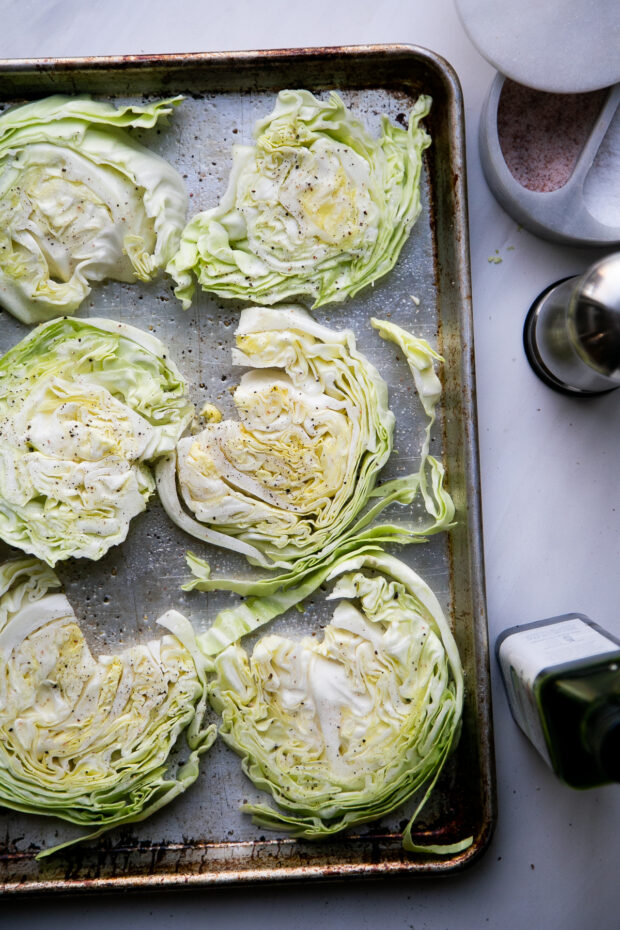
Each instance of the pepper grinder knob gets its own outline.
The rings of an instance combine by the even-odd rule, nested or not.
[[[571,395],[590,396],[620,388],[620,251],[598,261],[583,275],[569,278],[551,285],[536,298],[527,315],[524,327],[524,348],[529,362],[535,373],[550,387]]]

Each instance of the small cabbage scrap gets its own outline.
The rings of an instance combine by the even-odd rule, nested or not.
[[[273,113],[256,123],[254,146],[235,145],[229,185],[219,206],[192,217],[183,234],[179,250],[167,268],[177,282],[176,294],[186,309],[191,305],[195,277],[203,289],[221,296],[268,304],[300,296],[312,299],[315,306],[344,301],[391,270],[420,212],[420,180],[422,153],[431,140],[419,123],[430,111],[431,98],[422,95],[411,110],[408,130],[393,126],[384,116],[381,137],[374,139],[334,92],[323,102],[307,91],[280,91]]]
[[[0,565],[0,804],[13,810],[62,818],[85,828],[89,834],[38,854],[42,857],[81,840],[95,837],[114,826],[143,820],[186,790],[199,776],[199,759],[216,738],[216,727],[203,725],[207,705],[205,667],[189,621],[172,609],[156,621],[168,631],[161,639],[96,658],[90,652],[68,600],[56,590],[60,583],[52,570],[35,559],[24,559]],[[183,731],[190,751],[184,763],[175,768],[171,763],[170,752]]]
[[[293,836],[316,839],[385,815],[407,801],[416,792],[426,789],[404,834],[405,849],[418,850],[411,837],[411,826],[433,787],[458,734],[463,702],[463,674],[456,644],[439,602],[426,583],[409,567],[375,546],[338,558],[300,590],[289,592],[270,616],[276,616],[301,600],[326,581],[337,581],[328,599],[340,599],[321,641],[315,635],[298,641],[270,633],[258,641],[250,658],[239,642],[227,646],[213,657],[215,677],[209,684],[210,703],[222,716],[220,735],[242,758],[243,770],[256,786],[270,792],[277,806],[247,803],[243,807],[261,827],[289,831]],[[425,851],[444,852],[467,848],[471,839],[446,847],[433,847]]]
[[[178,97],[141,106],[119,107],[82,97],[68,97],[58,95],[11,109],[0,115],[0,304],[25,324],[73,314],[91,290],[91,282],[110,278],[124,282],[147,281],[163,270],[176,251],[187,214],[187,196],[181,177],[167,162],[131,138],[122,127],[150,128],[182,100]]]
[[[198,537],[244,553],[255,564],[288,568],[340,537],[369,498],[377,476],[391,453],[394,417],[388,407],[387,386],[372,364],[357,351],[351,330],[337,332],[316,323],[303,308],[247,308],[241,313],[232,363],[251,367],[233,394],[240,420],[211,421],[199,435],[182,438],[177,447],[177,478],[184,503],[197,519],[184,518],[177,500],[173,456],[158,465],[158,490],[165,508],[173,520]]]
[[[109,548],[125,540],[131,519],[143,511],[156,483],[147,463],[172,450],[194,413],[188,398],[186,384],[160,340],[134,327],[104,319],[80,320],[65,318],[40,325],[0,359],[0,539],[52,564],[72,556],[100,559]]]

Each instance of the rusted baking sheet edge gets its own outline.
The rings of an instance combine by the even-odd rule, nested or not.
[[[119,869],[120,874],[104,877],[100,876],[19,882],[8,882],[0,885],[0,891],[7,894],[47,895],[89,892],[98,893],[132,890],[163,890],[184,887],[243,885],[256,885],[264,882],[284,884],[305,884],[308,880],[330,882],[352,879],[381,879],[388,876],[413,878],[427,876],[446,877],[473,864],[484,851],[490,835],[475,846],[475,852],[467,851],[443,863],[433,858],[426,863],[421,860],[359,864],[280,866],[265,868],[228,868],[226,862],[220,862],[217,870],[213,870],[213,862],[192,862],[194,870],[186,874],[178,870],[127,876]],[[183,853],[187,851],[187,846],[170,844],[164,847],[153,846],[148,851],[155,860],[160,852],[167,854],[177,853],[183,865]],[[228,844],[210,844],[203,847],[205,852]],[[134,850],[118,848],[116,852],[120,858]],[[234,844],[254,846],[250,840],[247,844]],[[196,845],[192,852],[200,851]]]
[[[139,66],[150,71],[175,66],[180,68],[203,67],[228,69],[236,64],[263,64],[270,61],[280,64],[283,59],[300,59],[322,63],[329,60],[338,61],[344,58],[361,57],[368,59],[389,57],[393,59],[398,57],[409,58],[413,54],[422,55],[449,75],[460,97],[459,81],[454,71],[445,59],[428,49],[412,44],[389,44],[287,48],[217,52],[200,52],[110,56],[93,56],[62,58],[28,58],[0,59],[0,70],[23,71],[37,71],[60,70],[72,71],[121,69]]]

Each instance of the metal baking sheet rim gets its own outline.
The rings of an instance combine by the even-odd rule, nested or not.
[[[479,723],[484,736],[480,745],[484,780],[484,814],[479,831],[469,849],[450,857],[433,857],[362,863],[349,863],[237,869],[208,869],[208,863],[195,863],[197,870],[184,874],[178,870],[110,875],[102,877],[0,882],[0,892],[28,894],[118,891],[273,882],[299,883],[314,879],[323,881],[350,878],[381,878],[387,876],[447,876],[476,862],[489,845],[496,822],[496,799],[490,692],[489,655],[486,622],[473,348],[473,330],[467,225],[464,125],[462,93],[457,75],[445,59],[433,52],[414,45],[397,44],[202,53],[0,60],[0,80],[11,75],[63,73],[78,75],[140,69],[141,74],[154,70],[213,69],[221,73],[238,65],[273,68],[301,60],[321,62],[358,58],[370,65],[377,57],[403,61],[420,60],[437,73],[447,94],[451,177],[454,205],[452,223],[456,260],[451,286],[457,290],[462,310],[463,369],[471,391],[465,399],[465,428],[470,452],[467,475],[470,571],[472,575],[472,614],[475,618],[476,666],[476,688],[479,705]],[[154,844],[136,850],[115,847],[114,854],[122,856],[136,852],[158,857],[159,848]],[[25,855],[8,853],[4,859],[21,859]],[[174,853],[173,844],[168,844],[161,852]]]

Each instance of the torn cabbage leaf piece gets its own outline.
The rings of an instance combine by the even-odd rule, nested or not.
[[[172,609],[156,621],[168,631],[158,640],[125,649],[117,654],[92,656],[67,598],[57,591],[60,582],[52,570],[36,559],[24,559],[0,565],[0,805],[24,812],[58,817],[86,828],[87,835],[42,852],[41,857],[82,839],[95,837],[114,826],[142,820],[173,800],[195,781],[199,773],[199,758],[216,738],[216,727],[203,724],[207,706],[205,667],[189,621]],[[190,751],[181,765],[173,764],[169,754],[183,731]]]
[[[192,217],[184,231],[179,249],[167,269],[177,282],[176,293],[186,309],[191,305],[196,279],[203,289],[221,296],[269,304],[304,295],[314,301],[314,307],[347,299],[391,270],[420,212],[420,177],[423,152],[431,140],[419,123],[429,112],[432,98],[421,95],[409,114],[409,129],[395,127],[383,116],[381,137],[374,139],[334,92],[323,102],[307,91],[280,91],[273,113],[255,124],[255,146],[233,146],[233,163],[228,187],[219,206]]]
[[[373,365],[358,352],[352,331],[335,331],[318,324],[300,307],[247,309],[241,313],[232,363],[250,367],[233,394],[240,420],[211,421],[199,435],[182,438],[177,447],[177,478],[183,502],[196,519],[184,519],[177,501],[173,459],[160,463],[157,477],[159,494],[170,517],[199,538],[242,552],[256,564],[288,568],[340,537],[369,498],[379,472],[391,453],[394,417],[388,407],[387,386]]]
[[[0,359],[0,539],[52,564],[72,556],[98,559],[112,546],[124,541],[132,518],[143,511],[155,485],[148,463],[173,449],[193,414],[185,382],[160,340],[136,328],[104,319],[80,320],[65,318],[40,325]]]
[[[270,792],[277,806],[253,803],[242,806],[259,825],[309,839],[320,838],[357,824],[379,818],[405,803],[414,793],[424,790],[404,835],[404,848],[415,849],[410,828],[432,789],[457,736],[463,704],[463,674],[457,646],[439,602],[427,584],[408,566],[376,547],[335,559],[327,569],[314,574],[313,582],[288,593],[277,609],[264,605],[272,617],[298,603],[325,581],[337,582],[328,598],[340,600],[321,640],[313,635],[299,641],[270,633],[258,641],[250,657],[238,642],[226,647],[213,657],[215,677],[209,684],[209,700],[222,717],[220,735],[242,758],[243,770],[256,786]],[[234,610],[226,612],[231,623]]]
[[[188,197],[179,174],[166,161],[131,138],[122,127],[151,128],[183,98],[177,97],[148,104],[119,107],[85,97],[67,97],[58,95],[10,109],[0,115],[0,304],[25,324],[73,314],[90,292],[92,282],[110,278],[124,282],[148,281],[164,268],[177,249],[187,212]]]
[[[297,308],[279,309],[253,308],[242,313],[237,339],[244,352],[235,351],[235,360],[256,366],[239,397],[241,424],[216,422],[195,438],[182,440],[178,448],[178,470],[183,499],[199,520],[214,521],[204,526],[184,511],[177,496],[173,457],[163,457],[157,468],[158,492],[169,515],[181,527],[201,539],[244,553],[252,563],[285,570],[268,578],[210,577],[209,564],[192,553],[187,556],[194,578],[184,589],[229,590],[245,596],[266,596],[298,584],[320,561],[364,543],[419,542],[452,526],[454,504],[444,485],[444,465],[429,454],[431,431],[442,387],[433,365],[442,359],[429,344],[391,323],[372,319],[382,337],[399,345],[409,363],[427,420],[417,471],[376,486],[377,475],[392,451],[393,414],[388,410],[385,384],[370,363],[354,351],[354,336],[348,331],[338,333],[314,323],[306,312]],[[379,515],[391,504],[411,505],[420,494],[427,519],[378,524]],[[301,405],[297,389],[286,409],[282,405],[284,377],[275,365],[280,366],[294,386],[306,386],[308,404]],[[347,403],[337,417],[331,398]],[[259,485],[269,480],[265,490]]]

